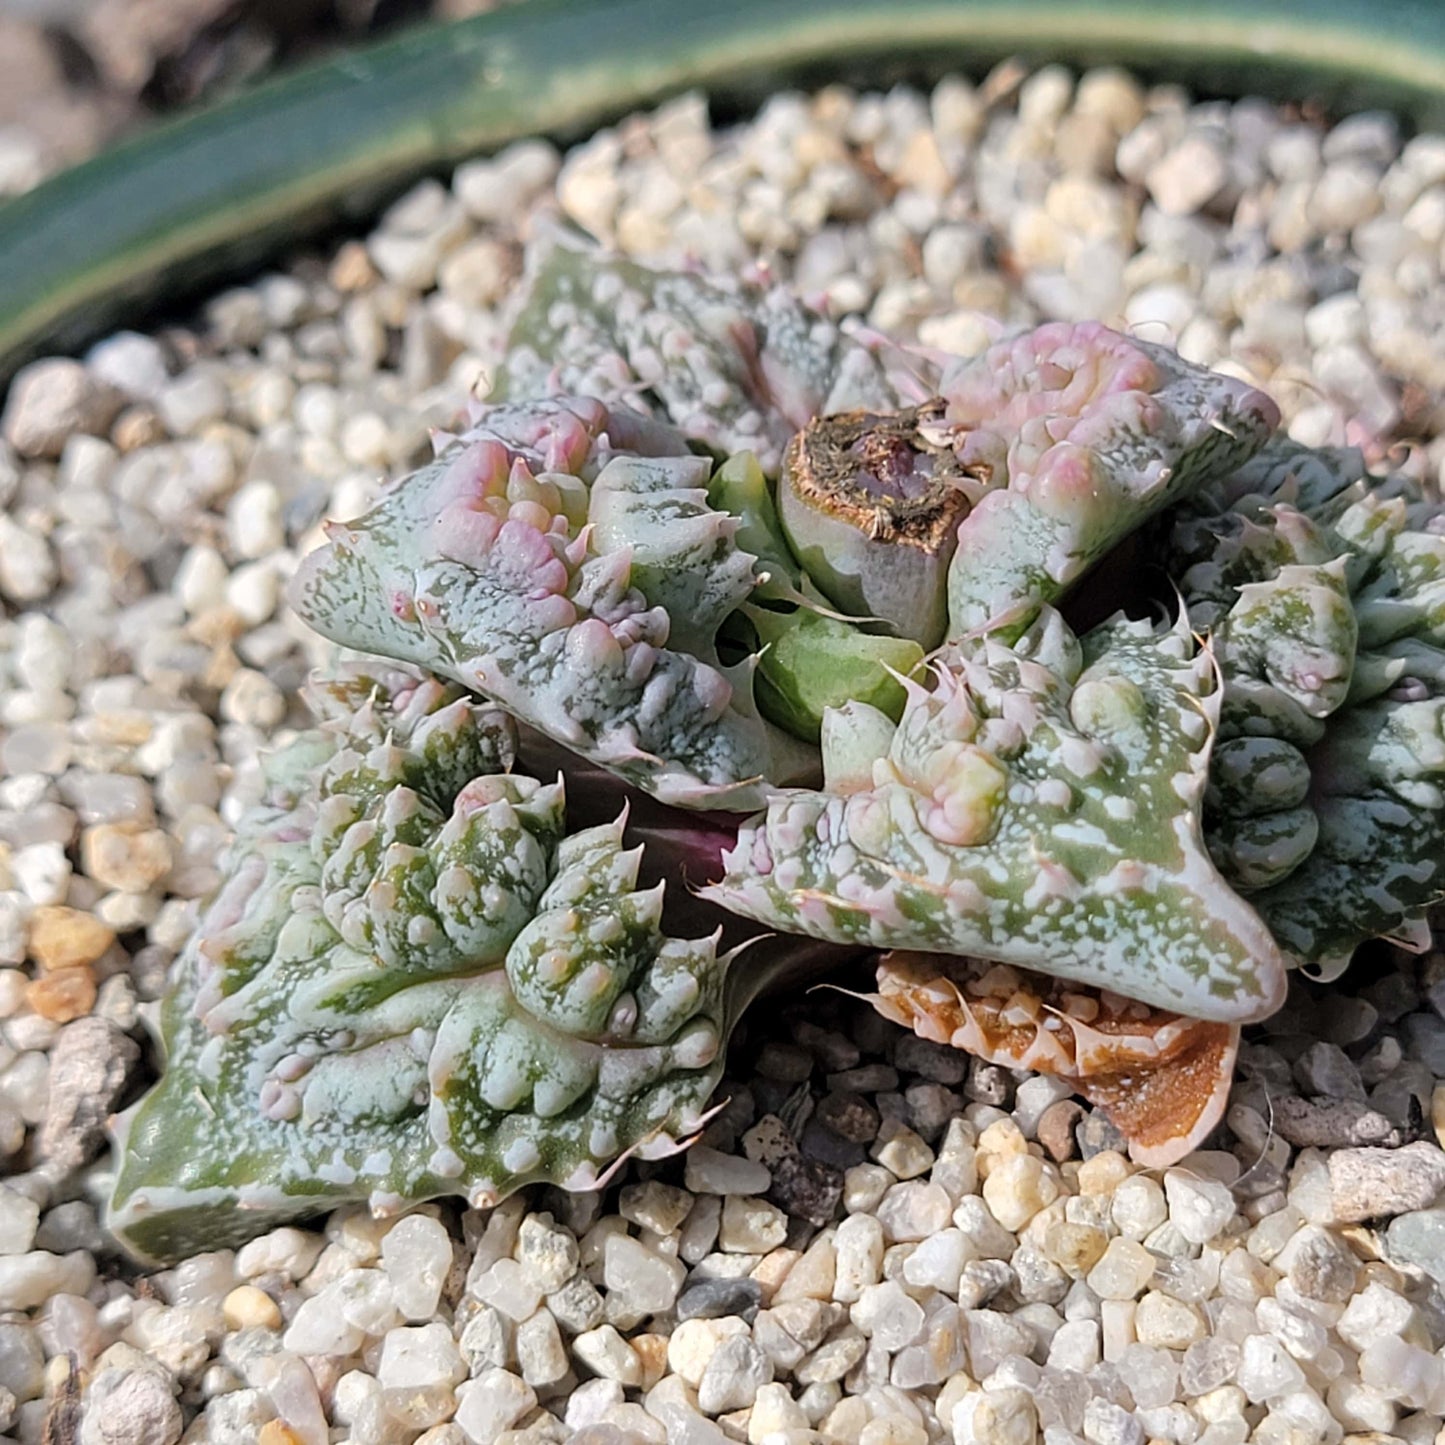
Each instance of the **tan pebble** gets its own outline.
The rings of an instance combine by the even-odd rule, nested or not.
[[[992,1168],[1005,1159],[1027,1154],[1029,1145],[1015,1122],[1010,1118],[1005,1117],[988,1126],[979,1136],[976,1148],[976,1163],[980,1181],[985,1180]]]
[[[744,1442],[749,1440],[749,1427],[753,1411],[750,1405],[717,1417],[717,1424],[725,1436],[732,1440]]]
[[[30,983],[26,991],[26,1001],[34,1012],[55,1023],[67,1023],[89,1014],[96,1001],[97,988],[92,971],[88,965],[57,969]]]
[[[667,1352],[669,1337],[655,1333],[644,1333],[633,1337],[628,1342],[640,1361],[642,1368],[641,1388],[645,1391],[653,1388],[667,1373]]]
[[[257,1436],[257,1445],[305,1445],[303,1439],[287,1425],[278,1420],[271,1420],[262,1426]]]
[[[338,291],[349,293],[365,290],[377,282],[379,275],[372,263],[364,243],[353,240],[345,243],[339,248],[328,272],[328,281]]]
[[[162,441],[165,437],[165,429],[156,412],[147,406],[131,406],[122,411],[111,428],[111,440],[121,453],[129,453]]]
[[[224,650],[229,654],[230,644],[247,632],[248,626],[241,614],[225,602],[207,608],[192,619],[187,628],[187,636],[213,649]],[[232,655],[229,666],[233,669],[237,665]]]
[[[1065,1271],[1072,1278],[1078,1278],[1087,1273],[1102,1256],[1107,1246],[1108,1236],[1100,1229],[1086,1225],[1063,1222],[1051,1224],[1044,1235],[1043,1250],[1045,1257]]]
[[[1445,1083],[1437,1083],[1434,1087],[1431,1098],[1431,1122],[1438,1142],[1445,1148]]]
[[[778,1289],[802,1257],[802,1251],[781,1247],[768,1252],[751,1273],[751,1277],[762,1285],[762,1299],[764,1307],[771,1301]]]
[[[282,1322],[282,1315],[275,1301],[264,1290],[252,1285],[245,1285],[232,1290],[223,1301],[223,1316],[229,1328],[236,1330],[257,1327],[274,1330],[279,1328]]]
[[[42,969],[55,971],[93,963],[101,957],[116,939],[112,930],[86,912],[63,905],[46,905],[35,909],[31,917],[29,937],[29,952]]]
[[[897,169],[897,179],[939,199],[948,194],[954,183],[952,175],[943,159],[933,132],[928,129],[919,129],[909,140]]]
[[[805,1253],[793,1265],[773,1296],[774,1302],[780,1303],[807,1298],[831,1300],[836,1279],[836,1253],[832,1232],[827,1231],[812,1242]]]
[[[1078,1175],[1079,1192],[1086,1195],[1110,1195],[1122,1181],[1135,1171],[1124,1156],[1113,1150],[1104,1150],[1080,1165]]]
[[[122,823],[108,823],[86,828],[81,835],[82,866],[87,875],[109,888],[128,893],[142,893],[166,875],[172,866],[171,842],[162,830]]]

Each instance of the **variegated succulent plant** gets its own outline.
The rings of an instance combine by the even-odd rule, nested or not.
[[[1279,414],[1259,391],[1093,324],[1043,326],[969,359],[941,358],[837,327],[778,288],[658,272],[560,244],[535,259],[497,391],[365,517],[333,525],[292,588],[300,616],[334,642],[420,670],[354,672],[313,691],[320,724],[272,759],[268,802],[240,830],[227,882],[180,963],[164,1019],[167,1076],[127,1125],[112,1223],[133,1248],[161,1257],[347,1198],[385,1208],[448,1191],[485,1201],[530,1180],[592,1185],[618,1157],[669,1151],[701,1126],[737,1013],[766,984],[856,951],[880,949],[878,1008],[923,1033],[1010,1063],[1053,1069],[1116,1113],[1141,1161],[1166,1163],[1197,1143],[1221,1116],[1241,1025],[1276,1008],[1292,963],[1334,968],[1365,938],[1417,930],[1444,872],[1445,521],[1418,491],[1367,476],[1357,457],[1270,440]],[[1120,546],[1148,527],[1159,567],[1133,562]],[[1128,609],[1092,626],[1102,595]],[[1172,581],[1185,608],[1163,619]],[[731,942],[770,935],[738,959]]]

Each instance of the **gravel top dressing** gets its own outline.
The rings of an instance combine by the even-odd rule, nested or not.
[[[36,1445],[523,1445],[530,1442],[827,1445],[1146,1445],[1433,1445],[1445,1414],[1445,953],[1373,943],[1328,987],[1293,976],[1284,1009],[1245,1034],[1225,1123],[1173,1168],[1137,1168],[1115,1126],[1056,1078],[1008,1070],[914,1036],[840,990],[786,993],[741,1024],[702,1140],[678,1158],[628,1161],[600,1191],[531,1187],[486,1210],[446,1200],[382,1221],[351,1207],[147,1274],[117,1250],[99,1222],[114,1180],[105,1123],[157,1076],[145,1025],[211,891],[233,827],[262,790],[261,755],[309,724],[298,690],[337,650],[292,616],[282,593],[329,518],[356,518],[497,375],[525,248],[567,221],[641,262],[778,278],[830,314],[958,355],[975,356],[1009,328],[1094,319],[1269,392],[1296,442],[1352,445],[1437,494],[1445,458],[1445,135],[1403,136],[1388,114],[1358,114],[1331,127],[1258,101],[1200,104],[1117,71],[1001,70],[979,86],[948,79],[931,92],[779,94],[748,125],[716,130],[696,95],[625,121],[566,154],[532,141],[413,188],[369,235],[215,297],[184,325],[107,338],[81,359],[34,362],[11,386],[0,456],[0,1440]],[[870,991],[863,966],[835,982]]]

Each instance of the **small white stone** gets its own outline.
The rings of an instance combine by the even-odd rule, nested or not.
[[[72,359],[46,358],[23,367],[10,383],[7,402],[0,423],[5,437],[18,453],[27,457],[60,457],[67,440],[75,433],[103,434],[121,405],[121,396]]]
[[[1111,1216],[1115,1225],[1123,1236],[1140,1242],[1168,1218],[1168,1207],[1163,1189],[1156,1181],[1144,1174],[1136,1174],[1122,1181],[1114,1192],[1111,1208]]]
[[[34,1200],[7,1185],[0,1184],[0,1255],[18,1255],[26,1253],[32,1249],[40,1215],[40,1205]]]
[[[253,1279],[266,1274],[277,1273],[293,1281],[304,1277],[312,1267],[325,1244],[323,1236],[286,1225],[252,1240],[238,1251],[235,1262],[236,1272],[242,1279]]]
[[[516,1348],[517,1361],[525,1382],[535,1389],[551,1385],[564,1378],[569,1368],[567,1356],[556,1322],[549,1312],[543,1308],[516,1328]]]
[[[1191,1306],[1155,1289],[1146,1293],[1139,1301],[1135,1316],[1135,1333],[1140,1344],[1157,1348],[1183,1350],[1207,1333],[1206,1323]]]
[[[729,1253],[765,1253],[782,1245],[787,1237],[788,1221],[784,1212],[766,1201],[745,1195],[729,1195],[723,1203],[718,1240],[719,1249]]]
[[[358,1352],[365,1339],[365,1331],[346,1320],[335,1296],[324,1291],[302,1302],[283,1337],[284,1348],[298,1355],[328,1355],[345,1356]]]
[[[520,1226],[516,1257],[531,1281],[546,1295],[557,1290],[577,1273],[580,1256],[577,1240],[571,1232],[555,1224],[549,1214],[527,1215]]]
[[[276,685],[261,672],[247,668],[239,668],[234,673],[221,694],[219,708],[222,718],[228,721],[264,729],[275,727],[284,719],[287,707],[286,697]]]
[[[1236,1380],[1251,1402],[1262,1403],[1303,1387],[1306,1378],[1301,1369],[1278,1340],[1258,1333],[1244,1339]]]
[[[974,1255],[970,1242],[960,1229],[948,1226],[921,1240],[903,1262],[903,1279],[917,1289],[932,1288],[952,1297],[957,1298],[960,1277],[963,1267]]]
[[[640,1385],[643,1379],[641,1362],[633,1348],[611,1324],[604,1324],[595,1329],[576,1335],[572,1342],[573,1352],[582,1363],[599,1375],[624,1387],[634,1387]]]
[[[845,1219],[838,1227],[834,1237],[836,1269],[833,1299],[843,1303],[852,1303],[859,1299],[864,1288],[878,1282],[880,1278],[885,1246],[884,1232],[878,1220],[867,1214],[854,1214]]]
[[[694,1193],[724,1195],[762,1195],[771,1185],[771,1175],[767,1168],[744,1157],[725,1154],[702,1145],[696,1145],[685,1155],[684,1182],[686,1189]]]
[[[866,1335],[890,1352],[895,1352],[916,1341],[924,1327],[924,1309],[894,1280],[864,1287],[849,1311],[852,1322]]]
[[[400,1327],[389,1330],[383,1338],[380,1362],[377,1368],[377,1379],[384,1389],[413,1389],[452,1388],[468,1373],[450,1329],[446,1324],[435,1322],[415,1328]]]
[[[58,579],[58,565],[45,537],[20,525],[5,512],[0,511],[0,594],[12,601],[21,604],[39,601],[50,593]]]
[[[182,560],[171,588],[193,618],[221,605],[225,601],[229,572],[224,560],[215,548],[204,544],[197,544],[189,549]]]
[[[914,1179],[891,1186],[876,1207],[876,1215],[890,1244],[924,1240],[948,1228],[953,1212],[952,1201],[943,1186],[937,1183]]]
[[[656,1313],[672,1308],[685,1277],[685,1267],[675,1259],[667,1258],[627,1235],[614,1234],[607,1239],[604,1248],[604,1281],[608,1290],[624,1301],[627,1308],[643,1315]]]
[[[764,1352],[744,1333],[723,1341],[710,1359],[697,1388],[698,1407],[705,1414],[715,1416],[752,1405],[759,1388],[773,1380],[773,1365]]]
[[[233,552],[239,559],[252,560],[263,558],[283,547],[285,540],[281,498],[276,486],[268,481],[258,480],[246,484],[235,493],[227,508],[228,539]]]
[[[168,431],[175,436],[196,436],[207,426],[224,418],[228,409],[229,397],[223,378],[208,368],[196,367],[164,385],[156,398],[156,408]]]
[[[493,158],[468,162],[457,168],[452,179],[453,190],[471,215],[481,221],[492,223],[512,223],[531,199],[551,184],[561,164],[557,150],[550,142],[530,139],[512,144]]]
[[[1102,1355],[1101,1329],[1097,1321],[1091,1319],[1067,1320],[1055,1333],[1050,1343],[1047,1362],[1052,1369],[1085,1374],[1101,1361]]]
[[[1228,164],[1221,147],[1211,139],[1201,135],[1188,136],[1150,167],[1144,181],[1156,204],[1167,214],[1185,215],[1199,210],[1222,189],[1228,178]]]
[[[280,600],[281,584],[277,568],[267,560],[240,566],[229,578],[224,591],[224,602],[250,627],[258,627],[272,616]]]
[[[97,379],[127,395],[146,400],[153,400],[169,381],[169,373],[163,349],[153,338],[135,332],[121,331],[92,346],[85,358],[86,366]]]
[[[543,1292],[535,1280],[529,1276],[522,1264],[511,1258],[503,1258],[496,1261],[479,1276],[469,1283],[470,1290],[479,1299],[497,1309],[509,1319],[518,1322],[530,1317],[540,1304]]]
[[[473,1445],[494,1445],[498,1438],[537,1405],[536,1393],[522,1379],[506,1370],[494,1368],[459,1386],[458,1393],[459,1403],[454,1421]]]
[[[66,903],[72,871],[64,846],[59,843],[45,842],[18,849],[11,857],[11,870],[16,881],[30,902],[38,907]]]
[[[807,1431],[811,1429],[810,1419],[799,1403],[794,1400],[787,1387],[780,1383],[769,1383],[758,1387],[748,1422],[748,1445],[762,1445],[779,1432],[788,1431]]]
[[[993,1215],[1005,1229],[1016,1232],[1059,1195],[1059,1184],[1055,1173],[1036,1155],[1019,1153],[996,1160],[983,1184],[983,1197]]]
[[[885,1120],[876,1141],[870,1150],[870,1156],[885,1167],[899,1180],[908,1180],[927,1172],[934,1162],[934,1152],[919,1135],[896,1120]]]
[[[682,1321],[672,1332],[668,1341],[667,1358],[670,1369],[694,1388],[699,1384],[710,1361],[725,1339],[748,1334],[748,1326],[740,1318],[729,1316],[714,1320],[698,1318]]]
[[[652,1179],[622,1188],[619,1198],[619,1212],[623,1218],[659,1235],[668,1235],[681,1227],[699,1202],[708,1203],[720,1209],[715,1200],[697,1201],[686,1191]]]
[[[1164,1184],[1170,1219],[1187,1241],[1198,1244],[1208,1242],[1226,1228],[1236,1214],[1235,1200],[1230,1190],[1224,1183],[1172,1168],[1164,1173]]]
[[[1109,1300],[1133,1300],[1146,1287],[1156,1268],[1155,1258],[1141,1243],[1123,1238],[1110,1239],[1103,1255],[1086,1276],[1088,1287],[1101,1298]]]
[[[381,1248],[383,1266],[392,1285],[397,1306],[405,1318],[412,1320],[430,1319],[434,1316],[446,1277],[451,1268],[453,1257],[450,1235],[440,1221],[427,1214],[414,1214],[397,1221],[383,1238]]]

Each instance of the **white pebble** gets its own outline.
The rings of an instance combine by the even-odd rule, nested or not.
[[[259,480],[248,483],[237,491],[227,507],[227,537],[234,554],[244,560],[260,559],[284,546],[285,538],[280,495],[275,485],[269,481]]]
[[[383,1268],[391,1282],[397,1306],[405,1318],[412,1320],[430,1319],[435,1313],[442,1288],[452,1264],[452,1244],[445,1227],[435,1218],[426,1214],[412,1214],[398,1221],[383,1238],[381,1248]]]

